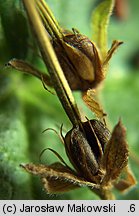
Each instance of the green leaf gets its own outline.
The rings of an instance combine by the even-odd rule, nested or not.
[[[0,1],[0,14],[1,22],[3,33],[3,37],[5,40],[5,45],[8,47],[6,47],[9,51],[8,55],[7,56],[8,60],[11,58],[15,57],[16,58],[25,58],[28,48],[28,31],[27,22],[22,10],[20,8],[20,1],[16,2],[15,0],[7,0],[3,1]]]
[[[95,10],[93,11],[92,18],[93,37],[93,40],[96,44],[100,51],[100,53],[103,61],[105,57],[107,52],[107,29],[109,21],[110,15],[111,15],[114,4],[114,0],[104,0],[103,2],[99,4]]]
[[[0,76],[0,199],[32,199],[30,176],[23,172],[23,170],[18,166],[24,161],[29,161],[28,154],[28,141],[27,136],[24,125],[24,114],[22,109],[21,104],[17,97],[10,90],[10,79],[1,73]]]

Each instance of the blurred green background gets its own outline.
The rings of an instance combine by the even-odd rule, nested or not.
[[[0,199],[100,199],[87,188],[81,188],[64,194],[56,195],[48,195],[44,190],[38,177],[29,175],[19,167],[19,163],[26,163],[31,162],[38,163],[40,153],[44,148],[49,147],[55,149],[69,163],[62,144],[58,137],[51,131],[42,134],[42,131],[47,128],[53,128],[58,131],[62,123],[64,124],[64,133],[72,127],[60,104],[57,97],[44,90],[41,82],[33,77],[24,75],[16,71],[3,66],[12,58],[26,59],[26,60],[42,70],[46,69],[37,54],[37,49],[35,48],[34,41],[28,29],[26,20],[22,5],[20,0],[0,0],[0,74],[0,186]],[[139,134],[138,130],[139,126],[139,57],[139,30],[138,26],[139,14],[139,0],[128,0],[122,10],[122,17],[116,10],[111,18],[108,30],[109,47],[113,39],[124,40],[124,44],[120,47],[111,60],[109,67],[109,72],[105,81],[100,97],[103,105],[108,115],[109,121],[112,129],[120,117],[127,129],[127,139],[129,144],[130,154],[129,164],[137,180],[139,180]],[[89,37],[93,40],[93,31],[91,27],[91,16],[93,9],[99,1],[97,0],[47,0],[47,1],[59,22],[64,27],[70,29],[73,27]],[[126,193],[122,194],[114,190],[117,199],[139,199],[139,184]],[[94,115],[86,108],[81,99],[79,91],[74,94],[80,109],[90,118],[94,118]],[[50,163],[58,159],[50,152],[45,152],[42,157],[43,163]],[[33,43],[33,49],[29,46]]]

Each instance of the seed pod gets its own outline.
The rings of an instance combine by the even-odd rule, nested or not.
[[[67,154],[71,162],[74,166],[77,171],[78,169],[78,173],[80,174],[89,180],[94,181],[94,176],[98,176],[99,179],[99,175],[100,171],[99,168],[100,168],[99,164],[103,155],[104,149],[110,137],[110,133],[108,129],[103,125],[103,123],[97,120],[92,120],[83,123],[83,131],[77,126],[67,133],[66,137],[65,138],[65,146]]]
[[[89,38],[77,32],[77,30],[73,30],[73,32],[67,31],[63,33],[63,39],[60,43],[56,38],[53,42],[53,46],[56,53],[61,66],[66,77],[72,90],[79,90],[84,91],[90,88],[95,88],[104,78],[101,61],[99,57],[97,49],[93,43],[89,40]]]

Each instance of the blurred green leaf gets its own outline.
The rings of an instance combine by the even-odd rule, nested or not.
[[[13,92],[10,91],[10,79],[6,76],[4,74],[0,74],[0,186],[0,199],[32,199],[30,176],[25,173],[24,174],[19,166],[21,162],[29,160],[28,155],[28,145],[27,136],[24,124],[24,113],[20,102]]]
[[[7,57],[8,61],[11,58],[15,57],[16,58],[20,58],[24,59],[27,53],[28,47],[27,41],[28,39],[28,31],[27,22],[25,17],[22,11],[21,11],[19,3],[20,1],[17,2],[16,0],[7,0],[3,1],[0,1],[0,10],[1,22],[3,30],[3,36],[5,40],[5,44],[7,47],[9,51],[9,53],[5,53],[5,55],[8,54]]]
[[[120,117],[121,118],[126,128],[126,134],[129,150],[129,165],[137,181],[137,185],[130,190],[126,193],[122,194],[118,193],[116,197],[120,199],[139,199],[139,174],[138,170],[139,164],[139,151],[138,144],[139,136],[138,131],[139,119],[137,110],[139,109],[139,102],[138,98],[139,92],[139,87],[138,83],[139,79],[139,74],[135,74],[134,70],[129,74],[122,75],[117,76],[114,73],[111,77],[111,79],[107,79],[105,82],[105,86],[102,93],[103,95],[103,105],[104,103],[106,109],[109,114],[109,123],[111,123],[112,129],[114,126]]]
[[[92,36],[93,40],[96,44],[100,50],[101,55],[102,59],[104,59],[106,55],[107,51],[107,29],[109,21],[110,15],[111,15],[114,4],[114,0],[104,0],[103,2],[99,4],[95,10],[93,11],[92,18],[93,38]]]

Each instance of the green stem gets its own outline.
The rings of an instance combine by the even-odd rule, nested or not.
[[[57,58],[50,41],[49,38],[48,34],[45,29],[43,25],[40,17],[38,13],[36,7],[35,2],[34,0],[28,1],[30,0],[22,0],[28,16],[31,26],[32,27],[38,43],[44,62],[47,67],[53,83],[53,85],[58,96],[70,120],[74,126],[78,124],[79,125],[81,125],[81,118],[76,104],[70,88],[66,79],[60,66]]]

